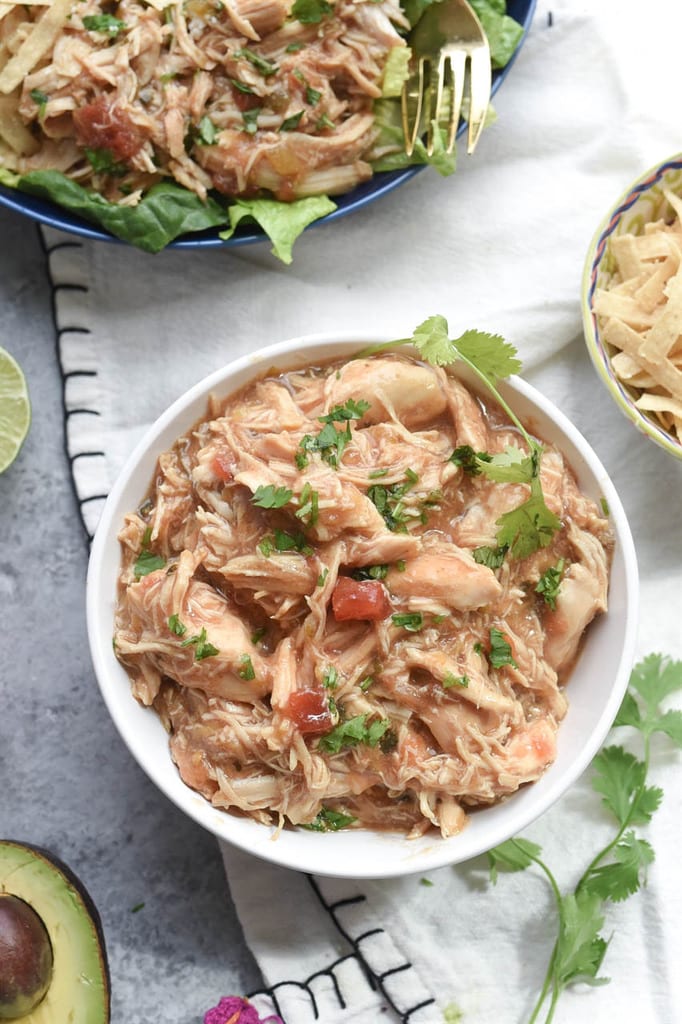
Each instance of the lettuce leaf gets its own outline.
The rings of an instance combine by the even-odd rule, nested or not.
[[[393,97],[400,97],[404,84],[410,76],[409,65],[411,57],[411,50],[409,46],[395,46],[389,52],[384,71],[382,82],[382,96],[386,98]]]
[[[230,228],[220,233],[220,238],[226,240],[230,238],[241,221],[245,218],[250,218],[257,222],[273,243],[272,252],[286,264],[292,263],[292,250],[293,244],[306,227],[314,221],[336,210],[336,205],[328,196],[312,196],[288,202],[271,199],[238,199],[228,209]]]
[[[502,68],[510,61],[523,34],[523,27],[506,14],[506,5],[505,0],[470,0],[472,6],[478,15],[489,42],[492,67],[496,69]]]
[[[134,245],[149,253],[157,253],[179,235],[224,225],[229,219],[225,209],[211,198],[205,202],[188,190],[171,182],[163,182],[153,186],[137,206],[123,206],[108,201],[98,194],[89,191],[60,172],[47,170],[33,171],[19,177],[16,186],[21,191],[56,202],[62,207],[105,229],[118,238]]]
[[[371,160],[373,171],[394,171],[414,165],[430,164],[443,176],[450,176],[456,169],[456,151],[449,155],[445,150],[445,132],[434,124],[435,137],[434,152],[430,157],[421,138],[417,140],[412,156],[408,157],[404,150],[404,139],[400,104],[400,100],[386,99],[375,101],[373,110],[375,117],[375,126],[379,131],[373,149],[381,155]],[[382,153],[385,148],[388,152]]]

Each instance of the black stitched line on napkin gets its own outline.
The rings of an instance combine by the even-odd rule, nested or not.
[[[46,271],[51,293],[51,314],[55,335],[56,355],[62,384],[61,401],[63,413],[63,446],[68,462],[71,487],[77,505],[79,518],[89,544],[93,538],[88,528],[82,511],[84,504],[97,498],[106,498],[106,495],[97,495],[82,500],[79,494],[73,470],[74,461],[69,450],[69,441],[67,427],[69,417],[75,412],[85,412],[95,415],[100,415],[96,410],[68,410],[66,402],[66,381],[73,376],[97,376],[97,370],[79,370],[65,371],[61,348],[62,335],[69,333],[92,334],[88,328],[76,326],[68,326],[60,327],[58,322],[56,301],[59,290],[76,290],[87,293],[87,287],[79,285],[57,284],[54,280],[50,260],[51,254],[62,249],[83,249],[83,243],[76,241],[62,241],[51,246],[47,244],[40,225],[36,225],[39,244],[45,258]]]
[[[320,903],[329,914],[337,930],[350,945],[356,954],[357,959],[373,989],[378,989],[381,995],[398,1016],[402,1024],[409,1024],[410,1018],[419,1010],[435,1004],[435,999],[431,998],[407,1008],[400,1008],[387,991],[383,981],[399,971],[405,971],[414,968],[410,961],[381,974],[376,974],[364,957],[360,948],[360,943],[372,935],[385,933],[385,929],[379,927],[363,933],[354,938],[338,919],[337,912],[342,907],[366,902],[366,896],[362,894],[330,903],[325,900],[319,887],[313,876],[307,875],[308,880]]]
[[[259,989],[248,994],[247,998],[251,1000],[257,996],[267,996],[271,999],[276,1013],[284,1020],[280,1004],[277,997],[277,990],[288,987],[295,987],[305,992],[310,998],[314,1019],[319,1021],[320,1015],[316,998],[311,986],[316,979],[322,977],[329,977],[332,983],[337,1000],[341,1009],[346,1009],[347,1004],[343,996],[339,982],[334,972],[337,967],[350,960],[356,961],[362,967],[358,955],[354,952],[338,958],[327,967],[313,973],[303,981],[282,981],[275,983],[272,987]]]

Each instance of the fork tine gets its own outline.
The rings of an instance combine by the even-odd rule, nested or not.
[[[483,129],[490,100],[491,84],[491,66],[489,49],[487,44],[476,48],[471,52],[470,73],[470,105],[467,153],[472,155],[480,138]]]
[[[463,99],[465,76],[466,55],[464,51],[452,49],[449,54],[449,59],[451,70],[452,89],[451,106],[446,149],[448,154],[452,153],[455,146],[457,130],[459,123]],[[440,61],[443,63],[443,56]]]
[[[412,156],[420,128],[426,87],[425,80],[425,73],[426,57],[420,57],[416,73],[404,84],[401,95],[401,107],[403,134],[405,142],[405,149],[407,156]],[[416,80],[416,94],[413,88]]]

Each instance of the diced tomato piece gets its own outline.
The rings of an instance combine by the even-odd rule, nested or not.
[[[146,134],[130,118],[104,96],[100,96],[91,103],[74,110],[73,117],[78,142],[83,147],[108,150],[116,161],[125,161],[136,154],[145,142]]]
[[[236,464],[230,452],[226,450],[218,450],[211,460],[211,468],[215,476],[223,482],[227,483],[233,479]]]
[[[335,617],[339,621],[352,620],[381,620],[388,616],[391,606],[386,589],[380,581],[372,580],[357,581],[347,577],[339,577],[332,595],[332,606]]]
[[[332,728],[333,720],[328,706],[326,694],[321,689],[301,689],[291,693],[288,699],[285,713],[294,723],[302,734],[319,734],[328,732]]]

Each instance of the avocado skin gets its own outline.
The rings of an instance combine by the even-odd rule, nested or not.
[[[110,1024],[110,978],[104,933],[99,913],[85,886],[72,869],[47,849],[17,840],[0,840],[0,892],[12,893],[31,905],[46,927],[55,955],[52,981],[42,1002],[19,1020],[19,1024],[63,1024],[66,1020],[79,1024]],[[83,977],[88,977],[88,984],[81,983]],[[50,904],[51,895],[57,912]]]

